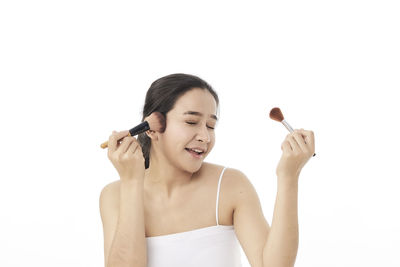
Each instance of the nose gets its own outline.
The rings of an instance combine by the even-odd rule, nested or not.
[[[210,142],[210,136],[207,126],[203,127],[200,127],[200,129],[198,133],[198,141],[200,141],[208,143]]]

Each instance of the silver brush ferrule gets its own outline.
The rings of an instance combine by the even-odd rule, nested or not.
[[[292,133],[294,131],[290,125],[284,120],[281,121],[283,125],[287,128],[290,133]]]

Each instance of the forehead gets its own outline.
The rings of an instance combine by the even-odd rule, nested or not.
[[[217,109],[216,102],[214,98],[208,90],[202,89],[193,89],[187,92],[179,97],[174,106],[173,110],[171,110],[175,115],[182,116],[189,116],[184,114],[185,112],[190,111],[196,111],[207,115],[212,114],[216,114]]]

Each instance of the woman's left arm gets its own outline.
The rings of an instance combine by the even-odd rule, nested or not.
[[[232,194],[230,198],[234,200],[234,206],[233,221],[235,232],[251,266],[254,267],[286,267],[293,266],[296,258],[298,245],[298,219],[297,210],[298,188],[298,179],[301,168],[309,158],[314,153],[312,132],[304,131],[301,135],[299,130],[295,130],[282,144],[283,154],[276,171],[278,178],[278,183],[276,199],[272,223],[272,227],[270,227],[262,212],[262,207],[258,196],[256,190],[244,173],[234,169],[229,170],[230,179],[227,179],[232,190],[226,190]],[[293,143],[296,139],[306,145],[304,152],[299,152],[300,146]],[[307,136],[301,141],[302,135]]]
[[[291,179],[295,180],[294,177],[282,177],[278,177],[278,186],[274,210],[271,226],[268,237],[263,250],[263,267],[278,267],[280,266],[285,267],[294,266],[297,254],[299,241],[298,218],[298,186],[296,182],[291,184],[284,181]]]
[[[276,266],[289,267],[294,266],[297,254],[299,241],[298,218],[298,181],[301,170],[314,153],[315,149],[314,138],[314,132],[301,129],[297,129],[293,132],[288,134],[281,147],[283,152],[279,163],[276,172],[278,179],[277,193],[276,198],[273,217],[268,237],[263,250],[263,267],[278,267]]]

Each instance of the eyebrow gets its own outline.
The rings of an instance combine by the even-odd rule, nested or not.
[[[195,111],[187,111],[182,114],[184,115],[190,115],[203,116],[203,113]],[[216,115],[210,115],[210,117],[216,120],[217,122],[218,120],[218,119]]]

